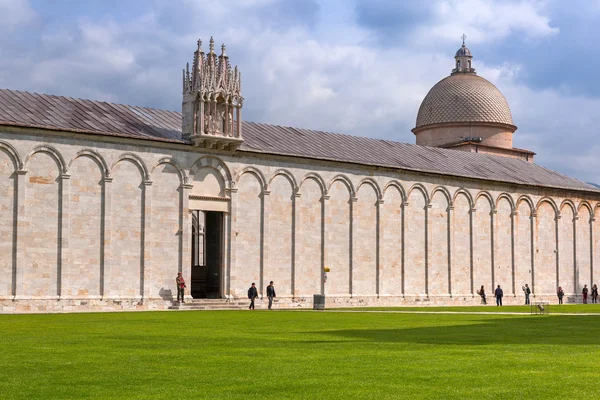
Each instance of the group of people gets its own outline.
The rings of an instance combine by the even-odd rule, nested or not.
[[[254,282],[253,282],[248,290],[248,297],[251,301],[248,309],[255,310],[255,300],[258,296],[258,290]],[[273,281],[270,282],[266,289],[266,294],[269,301],[268,305],[268,309],[271,310],[272,308],[273,301],[276,296],[276,294]]]
[[[177,295],[177,301],[181,303],[185,303],[184,299],[186,284],[181,272],[179,272],[176,277]],[[248,309],[255,310],[255,300],[258,296],[258,290],[254,282],[253,282],[248,290],[248,297],[251,301]],[[276,294],[273,281],[270,281],[269,285],[267,286],[266,291],[267,297],[269,301],[268,305],[268,309],[271,310],[272,308],[273,301],[276,296]]]
[[[496,299],[496,306],[502,306],[503,291],[499,284],[493,293]],[[522,287],[525,297],[525,305],[530,305],[530,298],[531,290],[527,283]],[[591,293],[592,303],[598,303],[598,288],[596,284],[592,285]],[[582,294],[583,304],[588,304],[588,295],[589,291],[587,285],[583,285]],[[477,292],[478,295],[480,295],[483,304],[487,304],[487,301],[484,286],[483,284]],[[562,287],[558,287],[557,294],[558,300],[558,304],[563,304],[564,291],[563,291]]]

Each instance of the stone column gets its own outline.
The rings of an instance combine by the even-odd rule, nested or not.
[[[178,267],[184,278],[189,285],[188,289],[185,293],[185,299],[192,301],[191,290],[191,242],[192,220],[189,208],[189,196],[194,185],[187,183],[187,179],[181,186],[181,220],[180,224],[181,230],[181,263]]]
[[[241,117],[242,119],[242,114],[241,105],[238,105],[237,108],[237,122],[236,120],[237,126],[237,131],[235,135],[235,137],[241,137],[242,128],[241,121],[242,123]]]
[[[590,215],[589,227],[590,231],[590,282],[594,283],[594,245],[593,247],[594,241],[594,231],[593,229],[595,220],[593,212]]]
[[[17,192],[16,197],[16,223],[14,237],[14,255],[15,261],[13,269],[12,284],[12,291],[13,299],[16,300],[22,295],[20,293],[22,289],[24,268],[23,267],[25,256],[26,246],[21,235],[27,223],[27,219],[25,213],[25,202],[26,204],[25,187],[26,178],[28,171],[26,170],[16,170],[16,178],[17,182],[16,187]]]
[[[350,199],[350,230],[349,234],[350,238],[349,243],[349,293],[350,297],[353,297],[353,275],[354,253],[353,249],[354,247],[354,238],[355,234],[354,219],[354,214],[355,208],[354,204],[358,201],[358,197],[352,196]]]
[[[449,203],[447,211],[447,249],[448,279],[448,294],[452,299],[452,223],[453,219],[452,218],[454,206]]]
[[[403,300],[405,296],[405,218],[406,210],[408,203],[404,198],[401,207],[401,292]]]
[[[259,294],[262,299],[264,288],[264,272],[265,262],[268,262],[269,252],[268,244],[269,232],[269,226],[268,222],[267,217],[270,213],[270,191],[263,188],[262,197],[261,227],[260,248],[260,265],[259,288]]]
[[[516,288],[515,265],[515,217],[519,214],[513,210],[510,215],[511,217],[511,266],[512,288],[514,296],[516,298]]]
[[[234,187],[234,182],[231,182],[230,187],[228,190],[228,194],[230,198],[229,207],[229,213],[226,217],[227,222],[226,227],[228,240],[226,250],[226,267],[224,283],[224,297],[230,299],[231,297],[231,275],[232,263],[235,264],[236,256],[235,254],[237,238],[236,228],[237,220],[237,204],[236,202],[238,189]]]
[[[112,232],[112,184],[113,180],[111,176],[107,176],[103,178],[102,195],[102,200],[101,237],[101,247],[100,278],[100,297],[103,298],[110,296],[110,284],[107,285],[106,279],[106,275],[110,276],[113,263],[112,250],[112,240],[111,236]]]
[[[573,236],[573,274],[575,295],[579,294],[579,281],[578,277],[579,273],[578,263],[577,244],[577,222],[579,218],[577,211],[575,211],[572,222]],[[560,281],[559,270],[559,260],[560,254],[555,251],[557,255],[557,267],[556,279],[557,285]],[[559,214],[556,221],[557,228],[556,243],[556,250],[560,248],[558,244],[558,221],[561,217]]]
[[[376,272],[376,294],[379,299],[380,292],[380,248],[381,238],[380,240],[381,234],[381,207],[384,203],[384,199],[379,198],[377,202],[376,209]]]
[[[469,214],[469,235],[470,249],[469,251],[470,255],[469,259],[470,267],[470,279],[471,293],[473,297],[475,296],[474,277],[474,263],[473,259],[474,251],[474,246],[473,233],[474,231],[473,226],[473,222],[474,216],[476,212],[476,207],[471,207]]]
[[[425,222],[424,226],[425,232],[425,250],[424,254],[425,260],[425,294],[428,299],[429,297],[429,256],[431,236],[431,230],[429,224],[430,224],[429,217],[429,211],[432,207],[430,201],[424,208],[424,214]]]
[[[152,258],[151,260],[153,242],[152,225],[152,181],[148,180],[143,181],[142,202],[142,230],[141,234],[142,252],[141,251],[142,256],[140,268],[140,296],[142,301],[151,297],[151,293],[148,292],[148,288],[145,284],[148,267],[152,265]]]
[[[496,287],[495,276],[495,234],[494,236],[495,228],[494,217],[497,213],[496,207],[492,205],[492,209],[490,213],[490,224],[491,246],[491,279],[492,289]]]
[[[321,200],[321,272],[320,276],[321,284],[321,294],[326,295],[325,286],[326,285],[325,278],[325,270],[324,272],[327,248],[326,243],[326,217],[328,214],[329,201],[330,196],[324,193]],[[323,191],[325,190],[323,187]]]
[[[532,281],[531,290],[535,298],[535,240],[536,234],[535,230],[536,226],[535,219],[537,217],[537,213],[532,209],[530,217],[531,230],[530,228],[531,236],[530,240],[531,248],[531,283]]]
[[[296,276],[296,257],[297,253],[296,248],[296,240],[297,218],[297,199],[302,195],[297,191],[293,195],[292,200],[292,219],[291,223],[292,227],[291,239],[292,243],[291,254],[291,290],[290,288],[292,298],[296,297],[295,296]],[[298,189],[296,188],[294,190]]]
[[[59,215],[58,236],[60,245],[58,249],[58,257],[59,261],[57,267],[57,294],[59,301],[62,296],[63,267],[69,264],[70,258],[69,249],[70,227],[70,179],[71,175],[64,173],[60,175]]]

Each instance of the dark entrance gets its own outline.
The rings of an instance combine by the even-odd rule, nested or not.
[[[200,211],[196,210],[192,212],[192,255],[191,294],[193,298],[221,298],[221,293],[222,248],[223,228],[223,213],[211,211]]]

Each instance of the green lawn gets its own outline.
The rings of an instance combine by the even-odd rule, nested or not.
[[[38,315],[0,315],[0,399],[83,399],[90,398],[145,399],[460,399],[586,398],[598,392],[600,327],[600,317],[569,315],[532,316],[527,315],[358,313],[273,311],[234,311],[158,312]]]
[[[494,301],[493,306],[491,303],[486,306],[461,306],[423,307],[384,307],[372,308],[368,307],[358,308],[343,308],[338,310],[369,311],[385,311],[426,312],[460,312],[458,313],[473,312],[514,313],[521,313],[530,314],[531,310],[530,306],[506,306],[500,307],[496,306]],[[578,304],[562,305],[550,304],[550,313],[586,314],[595,313],[600,314],[600,304]]]

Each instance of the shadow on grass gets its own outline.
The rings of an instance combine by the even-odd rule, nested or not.
[[[544,344],[593,345],[600,344],[600,318],[592,316],[533,316],[529,318],[503,318],[482,320],[473,324],[463,325],[445,325],[411,328],[383,329],[354,329],[325,331],[315,332],[321,335],[331,335],[351,341],[355,340],[387,343],[409,343],[451,345],[523,344]]]

